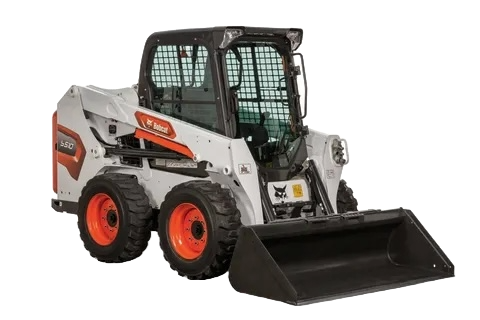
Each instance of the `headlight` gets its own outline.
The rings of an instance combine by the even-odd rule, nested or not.
[[[347,143],[345,139],[334,139],[332,143],[332,155],[334,162],[338,164],[339,165],[344,165],[348,163],[348,148]],[[346,158],[344,157],[346,154]]]
[[[220,48],[222,49],[227,47],[233,40],[243,35],[244,33],[243,29],[227,28],[224,33],[224,37],[222,43],[220,44]]]
[[[292,51],[295,51],[300,45],[302,41],[302,32],[298,31],[296,31],[290,30],[292,31],[288,31],[286,35],[287,39],[289,39],[291,43]]]

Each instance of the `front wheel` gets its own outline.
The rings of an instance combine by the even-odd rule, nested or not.
[[[158,221],[158,232],[160,240],[160,245],[164,253],[164,257],[169,263],[172,269],[177,271],[179,275],[186,276],[190,279],[195,280],[208,279],[222,275],[228,270],[237,238],[237,230],[241,226],[240,213],[236,206],[236,202],[228,190],[222,188],[219,184],[206,181],[190,181],[176,186],[167,194],[161,206]]]
[[[355,198],[353,194],[353,190],[347,186],[347,184],[345,180],[340,180],[339,187],[337,193],[337,212],[340,213],[345,213],[351,211],[358,211],[358,202],[356,198]]]

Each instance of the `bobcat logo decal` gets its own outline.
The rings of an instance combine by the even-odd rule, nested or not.
[[[286,191],[287,185],[286,185],[282,188],[274,186],[275,194],[274,194],[277,200],[283,200],[287,199],[287,196]]]

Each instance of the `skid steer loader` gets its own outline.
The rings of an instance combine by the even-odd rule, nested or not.
[[[53,188],[57,196],[52,201],[53,210],[77,214],[81,239],[91,255],[102,262],[125,262],[139,257],[146,248],[152,231],[158,232],[164,256],[174,270],[190,279],[209,279],[229,272],[230,283],[237,291],[296,305],[360,294],[454,276],[454,266],[412,213],[404,209],[359,211],[352,191],[341,178],[342,169],[348,162],[348,147],[345,139],[310,129],[302,123],[307,111],[307,88],[303,57],[297,50],[302,41],[303,30],[247,27],[216,27],[153,33],[146,41],[137,84],[128,88],[109,90],[91,86],[72,86],[61,99],[53,116]]]

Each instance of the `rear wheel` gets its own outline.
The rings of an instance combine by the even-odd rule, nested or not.
[[[170,263],[171,268],[177,271],[182,276],[186,276],[190,279],[206,279],[220,276],[228,270],[237,238],[237,230],[241,226],[240,213],[236,206],[236,202],[228,190],[224,189],[218,184],[205,181],[190,181],[176,186],[167,194],[161,206],[158,221],[158,232],[165,259]]]
[[[80,236],[86,248],[92,256],[103,262],[123,262],[135,259],[142,254],[146,248],[151,235],[152,212],[147,195],[135,176],[120,174],[105,174],[92,178],[83,189],[79,202],[78,219],[78,225],[80,232]]]
[[[339,186],[337,194],[337,212],[340,213],[345,213],[349,211],[357,211],[358,202],[354,196],[353,194],[353,190],[347,186],[347,185],[345,180],[340,180]]]

